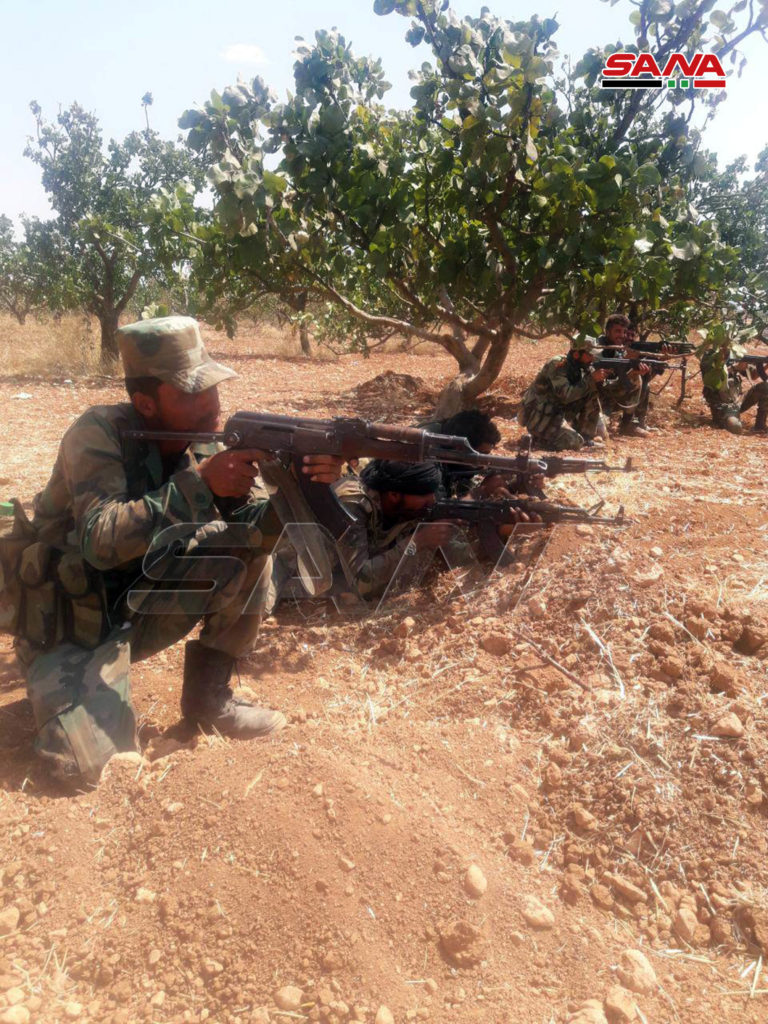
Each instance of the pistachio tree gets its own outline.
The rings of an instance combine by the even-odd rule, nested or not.
[[[190,148],[205,161],[216,196],[214,223],[242,268],[259,276],[262,287],[306,289],[363,330],[394,330],[439,344],[456,359],[458,376],[441,400],[443,412],[472,401],[498,377],[516,334],[596,332],[606,311],[631,302],[648,312],[673,305],[681,326],[712,317],[712,307],[696,300],[723,289],[737,254],[720,239],[715,218],[703,216],[690,202],[691,184],[703,170],[694,110],[710,103],[706,90],[605,90],[598,81],[605,56],[617,48],[658,53],[710,49],[740,67],[739,44],[768,25],[765,3],[739,2],[718,10],[713,0],[629,0],[628,41],[592,50],[572,67],[561,64],[555,42],[558,25],[554,17],[509,21],[483,8],[479,16],[460,18],[444,0],[375,0],[376,13],[411,18],[405,40],[430,55],[412,74],[411,106],[392,110],[383,103],[388,87],[380,61],[355,55],[340,31],[317,31],[313,44],[299,43],[292,96],[279,104],[261,79],[237,84],[181,118]]]

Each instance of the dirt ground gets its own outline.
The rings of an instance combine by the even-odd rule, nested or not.
[[[612,437],[606,457],[617,466],[632,455],[635,472],[594,476],[607,515],[624,506],[629,526],[558,528],[524,544],[512,568],[463,585],[445,572],[428,578],[424,589],[362,621],[346,619],[324,604],[288,606],[266,623],[257,649],[242,667],[244,691],[289,714],[290,726],[273,742],[239,743],[209,737],[183,746],[163,735],[178,719],[182,645],[135,666],[132,678],[146,760],[127,756],[109,765],[97,789],[65,797],[40,774],[32,753],[33,720],[7,636],[0,641],[0,1024],[78,1020],[100,1022],[323,1022],[501,1024],[768,1021],[768,740],[768,577],[765,438],[717,433],[704,423],[698,386],[678,410],[674,380],[656,400],[648,441]],[[316,362],[265,356],[217,337],[212,348],[242,375],[221,391],[227,411],[246,408],[301,414],[354,414],[408,423],[427,412],[452,363],[433,351]],[[0,497],[31,498],[47,479],[62,432],[87,405],[122,400],[119,380],[0,376]],[[506,443],[521,433],[512,417],[524,384],[558,344],[520,344],[487,407],[499,412]],[[591,505],[595,495],[584,478],[559,478],[548,487],[553,495]]]

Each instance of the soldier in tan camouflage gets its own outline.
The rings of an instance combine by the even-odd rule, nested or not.
[[[137,749],[136,723],[130,696],[129,665],[180,640],[202,619],[200,638],[186,644],[181,704],[183,717],[192,724],[242,738],[265,736],[284,727],[283,714],[254,706],[235,696],[229,682],[237,658],[253,649],[270,575],[269,552],[282,528],[264,491],[258,487],[258,462],[267,456],[258,450],[225,450],[178,441],[127,442],[120,436],[125,429],[208,432],[216,429],[219,413],[217,384],[237,374],[212,360],[204,348],[197,322],[187,317],[168,317],[134,323],[119,330],[119,343],[130,403],[90,408],[66,432],[49,482],[35,500],[33,524],[19,522],[28,539],[19,559],[20,592],[14,618],[18,653],[27,670],[28,690],[38,730],[35,749],[57,776],[93,783],[112,753]],[[303,470],[326,484],[339,479],[340,461],[329,456],[311,456]]]
[[[526,428],[536,446],[556,451],[601,445],[603,441],[597,436],[601,428],[601,411],[597,385],[609,375],[609,370],[590,371],[589,366],[594,357],[595,343],[590,337],[574,341],[566,356],[552,358],[542,368],[523,396],[518,422]]]

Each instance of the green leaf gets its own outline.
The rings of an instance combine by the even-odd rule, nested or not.
[[[662,180],[661,175],[656,166],[651,163],[645,163],[638,168],[633,177],[635,181],[640,188],[648,188],[658,186]]]
[[[639,238],[634,242],[634,246],[640,253],[644,254],[650,251],[654,246],[654,240],[647,237]]]
[[[288,188],[288,180],[282,176],[267,170],[263,171],[263,181],[265,186],[269,191],[282,193]]]
[[[690,261],[700,254],[701,250],[699,246],[692,240],[687,240],[681,246],[671,245],[671,253],[674,258],[684,261]]]

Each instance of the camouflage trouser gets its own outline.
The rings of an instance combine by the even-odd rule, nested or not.
[[[703,396],[711,411],[714,426],[721,428],[725,426],[725,421],[730,417],[739,417],[739,390],[737,384],[731,383],[720,389],[715,389],[704,386],[703,391]]]
[[[553,401],[533,402],[522,406],[518,414],[518,422],[527,429],[533,440],[556,451],[565,450],[577,450],[584,446],[585,440],[593,438],[598,431],[601,409],[597,394],[593,393],[567,406],[556,405]]]
[[[259,549],[247,546],[248,527],[211,523],[197,530],[194,537],[152,567],[152,578],[137,580],[136,589],[122,596],[109,611],[113,628],[105,640],[92,651],[68,642],[41,653],[33,651],[23,639],[17,646],[19,657],[27,666],[27,686],[38,732],[34,747],[56,775],[95,783],[105,763],[114,753],[138,750],[135,717],[131,702],[130,665],[178,642],[202,619],[201,643],[236,657],[249,653],[258,633],[271,579],[271,558]],[[217,562],[205,550],[215,545]],[[203,589],[215,580],[216,590]]]
[[[601,408],[607,416],[618,412],[622,412],[624,419],[630,419],[634,413],[638,412],[642,396],[642,381],[647,378],[633,378],[625,375],[617,379],[610,379],[597,384]]]
[[[649,374],[641,378],[641,393],[636,407],[634,413],[640,424],[644,424],[646,420],[649,409],[651,390],[650,386],[652,377]]]
[[[745,412],[757,405],[757,412],[756,427],[764,429],[768,412],[768,382],[761,381],[752,385],[747,393],[742,400],[740,408],[740,412]]]

